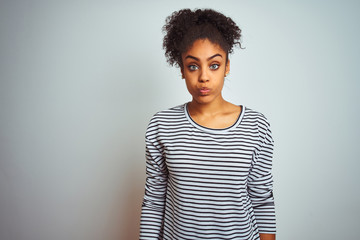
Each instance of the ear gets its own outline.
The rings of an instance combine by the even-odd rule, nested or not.
[[[228,58],[225,68],[225,77],[229,74],[230,70],[230,61]]]
[[[186,79],[185,78],[184,72],[182,67],[181,66],[181,71],[182,79]]]

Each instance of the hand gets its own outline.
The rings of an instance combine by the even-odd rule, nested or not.
[[[275,240],[275,234],[268,234],[260,233],[260,240]]]

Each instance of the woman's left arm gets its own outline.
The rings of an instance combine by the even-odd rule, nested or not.
[[[258,118],[259,139],[259,143],[256,147],[253,157],[252,166],[249,173],[247,184],[247,188],[254,212],[261,240],[271,240],[275,239],[276,227],[275,214],[275,210],[273,192],[272,163],[272,159],[274,142],[272,136],[270,125],[265,117],[263,115]]]

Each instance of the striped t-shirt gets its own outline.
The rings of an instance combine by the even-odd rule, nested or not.
[[[211,129],[197,124],[190,116],[187,110],[187,103],[155,114],[149,123],[146,135],[146,177],[145,194],[142,207],[140,239],[146,240],[155,239],[173,240],[188,239],[211,239],[215,240],[226,239],[259,240],[259,233],[275,233],[275,215],[273,194],[272,166],[273,141],[268,121],[262,114],[242,106],[242,110],[235,124],[225,129]]]

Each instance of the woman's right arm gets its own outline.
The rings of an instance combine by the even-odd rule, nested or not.
[[[167,179],[168,173],[164,156],[163,155],[158,144],[146,138],[146,176],[145,193],[143,201],[142,208],[140,227],[140,240],[142,239],[147,240],[156,239],[156,240],[161,238],[162,232],[163,220],[165,208],[165,203],[167,184]]]

